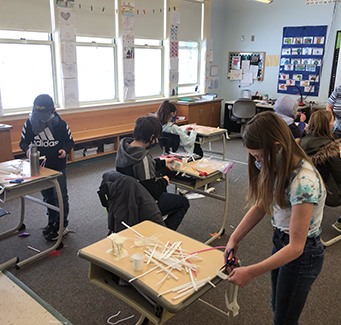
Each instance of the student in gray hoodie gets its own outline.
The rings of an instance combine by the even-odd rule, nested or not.
[[[159,121],[155,117],[147,116],[138,118],[135,122],[133,134],[133,138],[123,138],[120,143],[116,157],[116,170],[124,174],[134,177],[139,180],[142,185],[147,189],[156,201],[163,217],[169,215],[165,220],[167,227],[173,230],[177,229],[181,222],[189,207],[189,202],[186,197],[174,194],[167,193],[166,189],[169,184],[169,177],[165,175],[159,178],[156,177],[158,171],[163,171],[163,174],[167,174],[167,170],[171,173],[171,169],[168,164],[175,159],[171,158],[165,159],[153,159],[148,150],[157,144],[157,139],[162,135],[162,127]]]
[[[295,139],[296,138],[300,138],[304,135],[305,127],[305,123],[306,117],[304,113],[298,111],[298,104],[295,100],[288,96],[280,96],[276,101],[274,106],[276,114],[280,116],[288,125]],[[299,116],[301,121],[296,126],[295,119]]]

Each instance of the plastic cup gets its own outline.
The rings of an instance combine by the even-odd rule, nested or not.
[[[143,265],[144,255],[141,253],[135,253],[135,255],[134,253],[132,257],[133,259],[133,267],[135,271],[139,271],[142,270]]]

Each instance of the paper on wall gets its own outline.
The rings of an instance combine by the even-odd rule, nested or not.
[[[122,29],[124,30],[128,30],[133,31],[135,29],[134,26],[134,17],[128,16],[122,16]]]
[[[75,27],[71,26],[60,26],[60,41],[74,41],[76,40],[76,36]]]
[[[130,59],[125,59],[123,60],[123,64],[124,70],[123,68],[124,73],[130,73],[134,74],[134,60]]]
[[[64,85],[65,109],[66,108],[75,107],[79,107],[78,85],[77,79],[73,78],[75,79],[63,79]]]
[[[134,73],[124,73],[124,87],[134,87],[135,85],[135,77]]]
[[[180,12],[176,11],[171,11],[170,14],[170,24],[180,24]]]
[[[135,100],[135,88],[133,87],[125,87],[124,90],[124,100]]]
[[[244,87],[242,86],[247,86],[251,85],[253,80],[252,77],[252,73],[248,72],[243,74],[243,77],[241,81],[241,86]]]
[[[69,25],[74,26],[76,25],[75,20],[75,14],[74,10],[70,10],[59,8],[58,13],[58,22],[60,26],[64,26]]]
[[[170,71],[170,84],[178,84],[178,71]]]
[[[243,73],[249,72],[250,68],[250,60],[242,60],[242,69]]]
[[[179,59],[177,58],[170,58],[170,70],[178,70],[179,64]]]
[[[242,70],[240,69],[238,70],[231,70],[230,76],[230,80],[242,80]]]
[[[73,78],[77,78],[77,63],[73,62],[74,63],[67,63],[63,62],[62,65],[63,74],[63,78],[68,79]]]
[[[250,68],[250,73],[252,73],[252,77],[253,79],[257,79],[258,73],[258,66],[256,65],[251,65]]]
[[[63,52],[62,62],[69,63],[76,62],[76,47],[75,43],[71,42],[64,42],[63,44],[62,42]]]
[[[212,62],[213,60],[213,51],[211,50],[207,50],[206,53],[206,61]]]

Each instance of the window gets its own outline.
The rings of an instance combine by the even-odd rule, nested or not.
[[[181,42],[180,40],[179,45],[179,85],[186,86],[193,85],[193,92],[195,87],[198,83],[198,79],[199,59],[199,42]]]
[[[0,31],[0,88],[2,101],[2,105],[5,111],[10,110],[32,107],[35,97],[41,94],[48,94],[54,99],[54,83],[52,59],[52,54],[53,50],[51,41],[48,33],[39,33],[19,31]]]
[[[116,98],[116,80],[115,57],[115,45],[113,39],[98,39],[83,37],[77,37],[77,64],[78,76],[79,98],[80,103],[81,102],[108,101]]]
[[[162,93],[162,73],[163,63],[162,59],[163,53],[163,48],[161,45],[161,41],[157,40],[149,40],[135,39],[135,93],[136,97],[143,97],[160,96]]]

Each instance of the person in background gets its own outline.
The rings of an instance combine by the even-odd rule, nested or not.
[[[160,123],[155,117],[147,116],[138,118],[135,122],[133,134],[133,138],[123,138],[120,143],[116,156],[116,170],[121,173],[134,177],[139,180],[142,185],[147,189],[156,201],[163,216],[169,216],[164,220],[167,227],[173,230],[177,229],[181,222],[189,207],[189,202],[186,197],[165,192],[169,182],[169,177],[165,175],[159,178],[155,177],[158,171],[168,169],[171,173],[171,168],[169,165],[175,158],[158,159],[160,158],[153,159],[148,150],[157,144],[158,139],[162,133],[162,128]]]
[[[243,143],[249,154],[248,161],[249,187],[248,202],[251,207],[230,237],[224,253],[225,261],[231,263],[238,260],[237,255],[238,246],[241,241],[266,215],[270,215],[273,228],[273,250],[271,256],[260,262],[243,267],[234,267],[228,277],[228,281],[236,285],[243,287],[255,278],[271,270],[272,295],[271,303],[274,314],[274,324],[297,324],[312,285],[322,268],[324,257],[324,249],[319,237],[326,193],[322,178],[300,146],[298,145],[285,122],[273,112],[267,111],[256,115],[248,124],[243,135]]]
[[[177,111],[176,105],[167,100],[164,100],[161,104],[157,112],[157,117],[162,125],[162,131],[170,133],[179,135],[180,139],[180,151],[186,152],[191,154],[194,153],[203,158],[203,151],[199,144],[195,142],[197,137],[197,133],[193,128],[189,126],[184,130],[174,123],[176,121]]]
[[[327,101],[326,110],[329,111],[335,115],[336,129],[337,130],[339,139],[341,136],[341,85],[337,87],[336,87],[330,96]]]
[[[301,138],[304,134],[306,124],[305,123],[306,117],[304,113],[298,111],[298,102],[288,96],[280,96],[275,103],[275,112],[286,122],[290,129],[295,139],[296,138]],[[298,116],[300,118],[300,122],[296,126],[295,120]]]
[[[332,207],[341,206],[341,159],[340,152],[341,140],[336,140],[333,135],[336,128],[336,122],[331,112],[326,110],[318,110],[312,114],[308,125],[307,134],[301,141],[301,146],[310,158],[320,173],[324,181],[327,191],[326,205]],[[332,225],[337,231],[341,232],[341,215],[336,222]]]
[[[36,144],[41,156],[46,156],[45,167],[61,172],[62,174],[58,179],[63,198],[64,224],[63,236],[69,232],[68,227],[69,201],[67,188],[66,167],[66,157],[73,147],[74,143],[70,130],[66,122],[62,120],[55,110],[52,98],[46,94],[42,94],[35,98],[32,112],[23,127],[20,145],[21,150],[25,152],[26,156],[29,157],[29,145],[32,143]],[[42,230],[46,240],[51,241],[58,240],[59,221],[59,212],[48,208],[47,210],[48,218],[48,225]],[[55,187],[41,191],[44,202],[58,207],[58,199]]]

